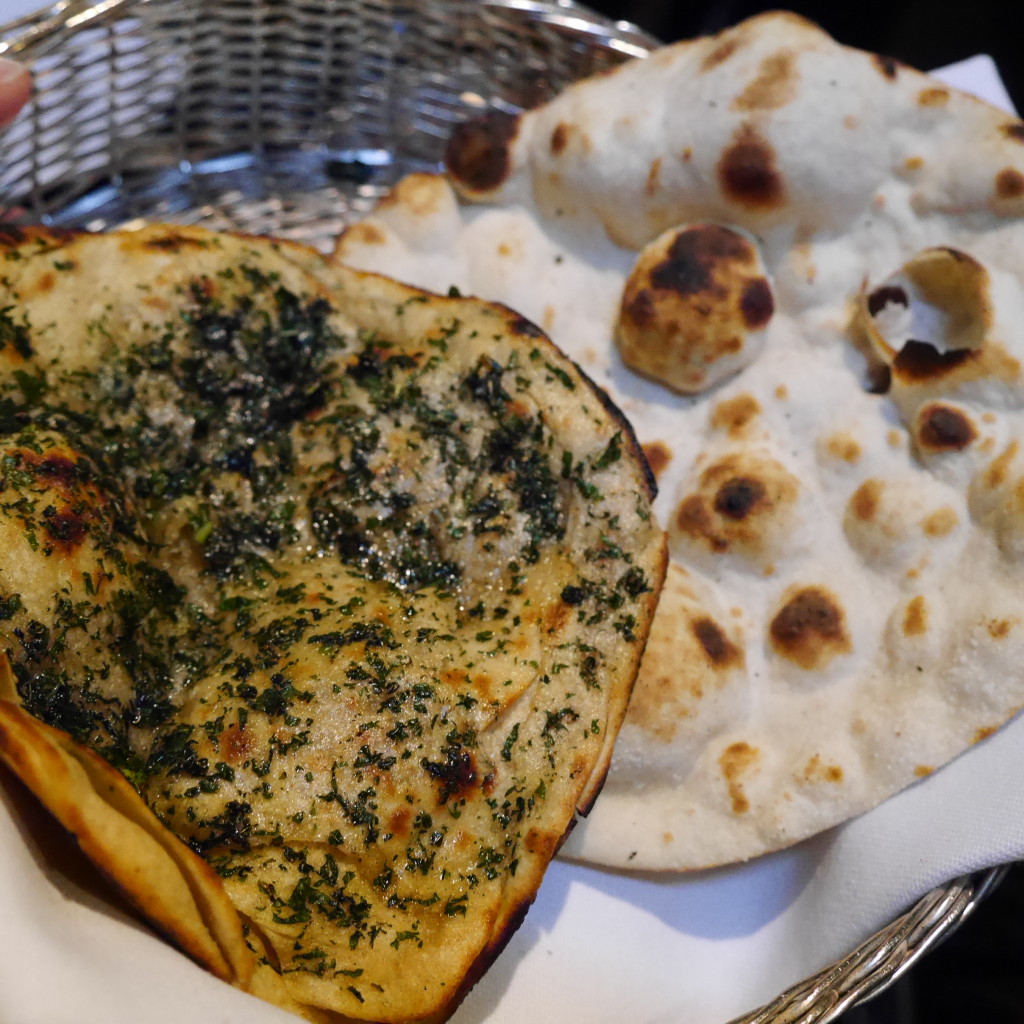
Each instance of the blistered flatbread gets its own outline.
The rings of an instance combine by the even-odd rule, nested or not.
[[[443,1020],[516,929],[566,831],[599,791],[645,642],[664,569],[664,535],[650,512],[651,479],[623,418],[534,325],[504,307],[432,294],[329,263],[312,251],[264,239],[160,226],[100,236],[20,229],[3,234],[0,351],[0,754],[134,903],[170,939],[223,979],[312,1019]]]
[[[606,787],[593,815],[566,845],[567,855],[604,864],[661,869],[695,868],[748,858],[833,826],[931,773],[1005,722],[1024,702],[1024,600],[1019,561],[1024,551],[1024,327],[1024,124],[897,62],[840,46],[815,26],[793,15],[773,12],[716,35],[674,45],[568,89],[546,105],[515,118],[501,111],[459,127],[448,146],[448,177],[416,175],[402,181],[372,217],[344,232],[336,255],[352,264],[504,301],[538,322],[619,403],[636,430],[660,485],[656,511],[670,538],[670,573]]]

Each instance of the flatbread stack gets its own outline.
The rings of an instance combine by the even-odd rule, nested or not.
[[[415,175],[399,183],[372,217],[343,234],[335,255],[350,264],[508,303],[538,323],[612,396],[632,422],[659,482],[656,512],[669,534],[671,568],[602,799],[563,852],[602,865],[688,870],[754,857],[835,825],[914,783],[990,734],[1024,705],[1024,223],[1024,124],[895,61],[843,47],[814,25],[791,14],[771,12],[712,37],[672,45],[566,90],[547,105],[515,117],[498,110],[459,127],[449,142],[446,176]]]
[[[664,573],[665,539],[651,512],[648,470],[624,420],[535,326],[504,307],[425,292],[330,263],[313,251],[266,239],[155,225],[139,231],[90,236],[29,229],[3,232],[0,317],[0,755],[157,928],[220,978],[313,1020],[443,1020],[516,929],[572,820],[595,800],[623,717]]]

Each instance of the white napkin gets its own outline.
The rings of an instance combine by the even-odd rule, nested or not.
[[[452,1024],[545,1024],[579,1020],[594,1024],[720,1024],[763,1003],[859,944],[928,890],[966,872],[1024,857],[1024,719],[1018,719],[947,767],[862,817],[787,851],[738,866],[681,877],[638,877],[555,863],[532,910],[494,967],[469,995]],[[280,1024],[295,1018],[221,984],[48,861],[45,851],[21,825],[24,793],[6,772],[0,772],[0,1021],[22,1024],[227,1024]],[[1008,109],[1011,104],[990,58],[981,55],[936,73],[940,78]]]

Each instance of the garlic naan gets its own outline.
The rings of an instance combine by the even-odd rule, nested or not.
[[[3,238],[0,301],[0,753],[159,928],[222,978],[306,1015],[394,1021],[445,1017],[517,926],[577,812],[589,808],[601,784],[639,662],[664,570],[664,536],[650,513],[651,483],[631,432],[612,407],[534,325],[504,307],[430,294],[339,266],[293,244],[163,226],[99,236],[9,229]]]

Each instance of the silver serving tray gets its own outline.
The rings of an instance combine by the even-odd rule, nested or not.
[[[450,127],[475,110],[491,106],[516,111],[542,101],[569,82],[652,50],[659,41],[628,23],[611,21],[567,0],[65,0],[0,28],[0,52],[31,63],[37,87],[32,103],[0,140],[0,221],[101,230],[143,217],[277,235],[328,250],[342,227],[367,213],[390,186],[411,170],[437,170]],[[732,1024],[824,1024],[888,986],[933,945],[956,928],[1003,876],[1004,867],[957,879],[927,894],[898,918],[839,961]]]

